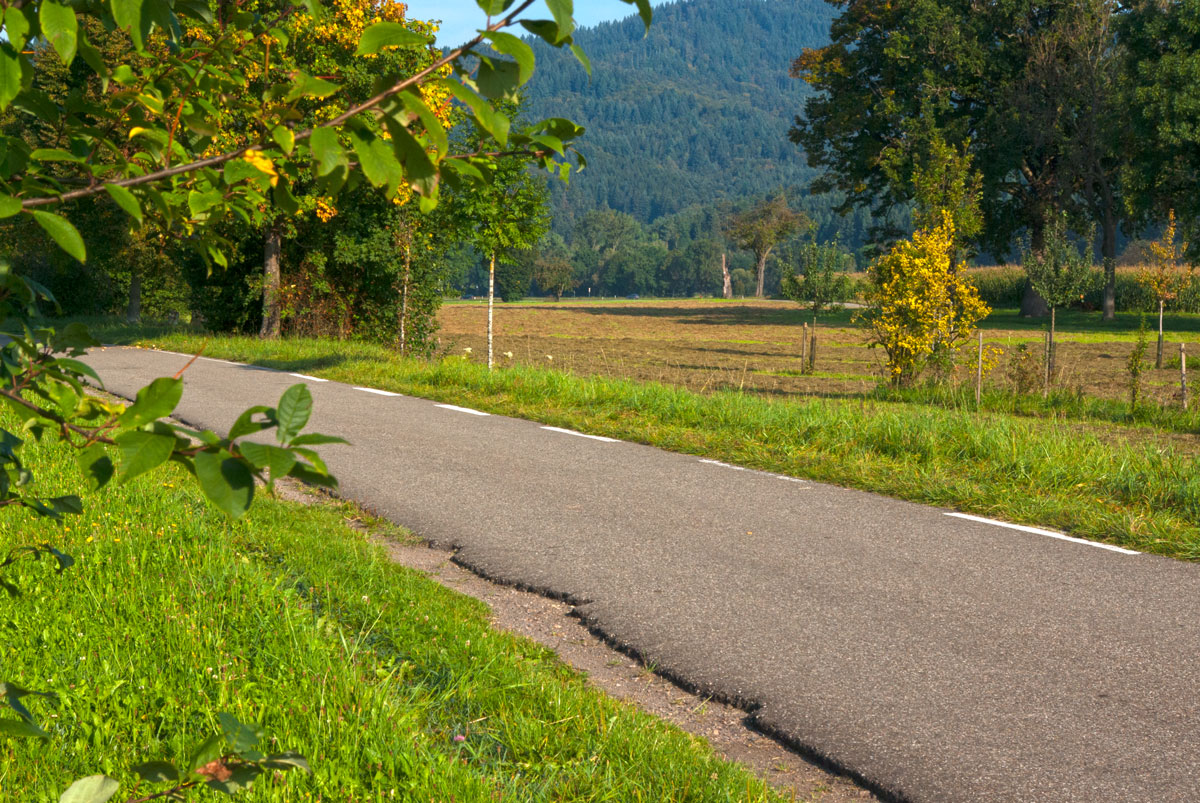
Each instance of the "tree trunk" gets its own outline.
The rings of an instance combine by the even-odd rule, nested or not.
[[[409,288],[411,259],[411,246],[406,244],[405,251],[405,268],[402,289],[402,301],[399,325],[399,349],[402,356],[406,351],[406,333],[408,292]]]
[[[267,230],[264,249],[263,298],[263,312],[260,337],[268,339],[277,339],[280,333],[280,257],[282,233],[278,223]]]
[[[756,298],[764,298],[765,266],[769,252],[765,252],[758,258],[757,271],[757,275]]]
[[[1103,217],[1101,254],[1104,273],[1104,287],[1102,305],[1102,320],[1110,321],[1115,319],[1115,274],[1117,221],[1111,204],[1106,204]]]
[[[126,315],[127,322],[132,323],[136,323],[140,321],[142,278],[140,271],[135,269],[132,273],[131,277]]]
[[[1164,301],[1160,299],[1159,304],[1158,327],[1156,358],[1155,369],[1162,369],[1163,345],[1164,336],[1163,331],[1163,321]]]
[[[1050,313],[1050,309],[1046,302],[1033,288],[1031,282],[1027,280],[1025,286],[1019,313],[1021,317],[1043,317]],[[1043,226],[1031,227],[1030,237],[1031,239],[1030,246],[1033,251],[1041,251],[1044,247],[1044,233]]]
[[[490,259],[489,272],[488,301],[487,336],[487,366],[490,371],[493,367],[493,317],[494,295],[495,263],[495,256],[493,252]]]
[[[733,297],[730,272],[727,265],[726,254],[722,252],[721,266],[723,277],[723,298],[730,299]]]

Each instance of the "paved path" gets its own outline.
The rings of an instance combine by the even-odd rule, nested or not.
[[[758,726],[859,775],[885,794],[912,801],[1200,801],[1200,567],[958,517],[944,510],[734,467],[624,442],[590,438],[529,422],[203,358],[188,370],[180,418],[220,432],[251,403],[273,403],[292,382],[307,381],[315,397],[314,430],[346,436],[354,445],[324,450],[345,494],[438,544],[458,547],[461,562],[488,576],[571,600],[592,626],[683,684],[754,709]],[[127,396],[152,377],[177,372],[186,356],[110,348],[88,357],[114,392]]]

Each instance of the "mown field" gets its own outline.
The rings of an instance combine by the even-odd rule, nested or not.
[[[579,374],[616,376],[674,384],[696,391],[737,389],[774,396],[811,395],[842,397],[872,393],[884,375],[884,354],[869,347],[866,331],[853,323],[854,309],[827,312],[817,316],[816,372],[802,374],[800,356],[803,323],[812,324],[813,314],[790,301],[697,299],[497,304],[495,319],[495,349],[498,362],[547,363]],[[1056,390],[1108,400],[1128,399],[1128,361],[1142,316],[1125,312],[1106,325],[1096,313],[1066,311],[1058,313]],[[1047,321],[1021,319],[1013,309],[995,310],[983,324],[985,346],[998,350],[984,387],[1004,392],[1017,389],[1013,359],[1022,343],[1040,358]],[[1143,379],[1147,399],[1166,406],[1180,404],[1178,343],[1200,344],[1200,316],[1168,314],[1166,359],[1162,371],[1150,371]],[[472,301],[446,304],[439,314],[442,351],[480,360],[486,349],[486,302]],[[974,383],[973,343],[956,378],[959,383]],[[1200,346],[1192,346],[1196,368],[1200,368]],[[1151,361],[1156,333],[1149,331]],[[1154,329],[1157,320],[1146,319],[1147,328]]]

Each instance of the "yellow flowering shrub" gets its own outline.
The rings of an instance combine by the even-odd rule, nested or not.
[[[871,266],[866,310],[862,316],[870,325],[872,346],[881,346],[886,353],[890,381],[895,385],[910,384],[927,366],[932,358],[944,356],[951,358],[970,333],[975,323],[991,311],[967,278],[965,263],[954,264],[955,232],[951,216],[943,211],[940,226],[916,231],[910,240],[901,241]]]
[[[1161,306],[1176,299],[1181,292],[1185,290],[1193,278],[1190,264],[1186,263],[1185,256],[1188,246],[1186,242],[1177,242],[1177,229],[1174,209],[1169,211],[1167,224],[1160,239],[1149,243],[1150,264],[1142,268],[1137,275],[1137,281],[1151,292]]]

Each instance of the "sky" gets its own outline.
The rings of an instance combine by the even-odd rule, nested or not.
[[[486,18],[474,0],[406,0],[409,19],[443,20],[437,39],[438,46],[454,46],[462,43],[474,36],[478,28],[482,27]],[[575,0],[575,18],[578,26],[585,27],[604,21],[624,18],[636,13],[636,6],[617,0]],[[543,3],[539,2],[521,17],[530,19],[552,18]],[[524,34],[524,29],[517,28],[513,33]],[[657,5],[664,0],[652,0],[652,4]]]

